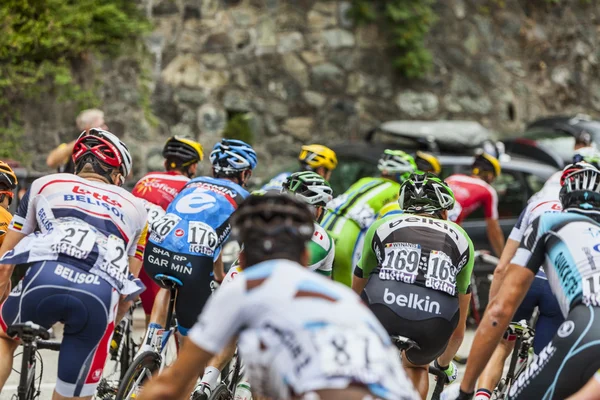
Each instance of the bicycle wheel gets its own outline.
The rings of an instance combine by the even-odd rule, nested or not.
[[[139,393],[141,388],[152,376],[152,375],[160,369],[161,361],[160,355],[152,351],[147,351],[138,356],[128,369],[119,386],[119,389],[114,400],[128,400],[135,399]]]
[[[227,387],[224,383],[220,383],[211,394],[211,395],[208,400],[233,400],[233,394]]]
[[[124,379],[125,375],[129,368],[132,363],[134,362],[136,349],[136,344],[133,340],[131,331],[128,331],[123,339],[125,342],[120,358],[119,362],[120,366],[120,370],[119,377],[121,381]]]

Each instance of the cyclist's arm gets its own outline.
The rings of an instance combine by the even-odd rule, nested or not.
[[[499,292],[490,302],[482,320],[476,332],[469,357],[469,362],[460,388],[468,394],[474,391],[476,382],[499,342],[513,316],[516,309],[523,299],[545,257],[544,240],[544,232],[537,229],[541,222],[538,217],[528,229],[515,256],[509,265],[503,285],[503,290]]]
[[[567,400],[600,400],[600,371],[598,371],[587,383],[586,385],[573,395],[567,398]]]
[[[352,282],[352,288],[356,293],[360,295],[367,283],[371,271],[379,264],[373,248],[373,239],[378,227],[387,219],[383,219],[374,223],[369,229],[366,234],[364,245],[360,260],[354,270],[354,274]]]
[[[175,362],[169,367],[152,379],[147,383],[137,400],[160,400],[181,399],[189,397],[200,374],[214,355],[197,346],[188,338],[184,338],[184,342]]]
[[[452,335],[444,352],[438,359],[438,364],[442,366],[448,366],[458,351],[463,342],[466,326],[466,322],[469,312],[469,308],[471,297],[471,293],[465,294],[459,293],[458,297],[459,299],[459,305],[460,313],[459,322]]]
[[[53,168],[57,168],[61,165],[66,163],[73,152],[73,149],[76,141],[73,141],[69,143],[64,143],[60,145],[51,151],[46,160],[48,167]]]
[[[505,244],[505,240],[504,235],[500,226],[498,219],[486,218],[486,228],[488,239],[493,251],[496,256],[500,257]]]
[[[223,282],[224,279],[226,275],[224,269],[224,264],[222,260],[222,254],[219,254],[219,255],[213,264],[213,272],[214,280],[220,283]]]
[[[500,257],[499,262],[494,271],[494,274],[490,289],[489,298],[491,299],[496,295],[504,280],[508,266],[511,260],[515,254],[519,246],[519,242],[515,240],[509,238]]]
[[[2,304],[7,297],[10,291],[10,278],[14,269],[14,264],[0,264],[0,304]],[[3,255],[7,252],[13,249],[26,235],[13,230],[9,230],[6,234],[3,242],[0,248],[0,255]]]

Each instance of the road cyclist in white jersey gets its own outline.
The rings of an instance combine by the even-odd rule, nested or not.
[[[53,174],[37,179],[24,196],[12,221],[0,251],[0,302],[4,301],[0,308],[0,390],[11,372],[14,351],[19,344],[4,333],[10,325],[31,321],[47,329],[58,321],[65,325],[59,356],[57,381],[53,399],[91,399],[101,378],[114,325],[131,305],[130,299],[140,293],[143,288],[134,277],[139,273],[147,232],[147,214],[142,201],[120,187],[131,171],[131,156],[126,146],[112,133],[99,129],[92,129],[81,134],[75,144],[73,156],[75,174]],[[25,276],[9,295],[9,279],[16,264],[30,264]]]
[[[306,246],[313,233],[313,215],[302,202],[286,195],[268,194],[262,196],[250,196],[234,214],[232,224],[245,246],[240,256],[240,264],[244,272],[229,284],[218,289],[209,301],[195,326],[190,331],[176,362],[148,384],[138,400],[159,399],[182,399],[190,392],[200,370],[231,341],[238,337],[238,348],[248,373],[254,396],[263,396],[275,399],[353,400],[380,399],[417,399],[418,395],[406,377],[386,332],[376,318],[350,289],[305,269],[309,257]]]

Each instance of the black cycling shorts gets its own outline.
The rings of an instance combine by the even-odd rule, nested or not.
[[[196,322],[212,292],[210,286],[213,276],[213,257],[177,253],[148,242],[145,250],[143,267],[149,277],[160,285],[160,281],[154,278],[158,274],[168,275],[180,280],[183,284],[178,290],[175,312],[180,332],[184,335]]]
[[[460,314],[458,299],[444,293],[423,287],[396,281],[383,281],[373,274],[361,296],[365,302],[376,316],[390,335],[400,335],[414,340],[419,346],[421,350],[413,349],[407,351],[405,355],[408,361],[415,365],[427,365],[443,353],[453,332],[458,324]]]
[[[600,367],[600,308],[581,304],[572,308],[566,320],[560,327],[550,342],[539,354],[537,358],[516,380],[509,390],[509,399],[514,400],[545,399],[552,400],[564,399],[576,392],[591,378]]]

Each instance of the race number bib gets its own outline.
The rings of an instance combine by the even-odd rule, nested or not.
[[[150,228],[151,234],[150,239],[160,244],[181,220],[181,217],[171,213],[167,213],[161,218],[154,222]]]
[[[432,250],[429,256],[427,272],[425,276],[425,285],[430,288],[447,293],[454,296],[456,292],[456,270],[452,263],[452,261],[448,255],[441,251]]]
[[[119,282],[127,281],[129,274],[129,270],[128,257],[126,253],[125,244],[123,240],[117,236],[111,234],[108,238],[106,245],[106,251],[104,257],[104,259],[100,265],[99,268],[111,278]]]
[[[64,220],[59,223],[58,235],[52,247],[53,251],[79,259],[86,259],[92,250],[96,241],[96,237],[97,235],[93,228],[83,221],[72,219],[74,220]]]
[[[189,242],[191,252],[200,253],[212,256],[218,244],[218,236],[213,228],[207,224],[197,221],[190,221],[188,227],[188,244]]]
[[[415,282],[418,272],[419,263],[421,256],[421,246],[417,244],[402,242],[396,242],[394,243],[388,243],[384,244],[384,258],[379,275],[380,279],[385,280],[393,280],[400,281],[411,284]]]
[[[377,366],[382,366],[381,360],[385,358],[383,351],[383,346],[376,346],[377,337],[371,332],[358,330],[344,331],[332,327],[329,327],[316,331],[313,337],[315,346],[318,352],[321,370],[324,376],[350,377],[360,382],[371,382],[378,379],[379,373]]]
[[[166,215],[166,211],[164,209],[157,205],[148,202],[147,201],[146,206],[148,217],[148,225],[150,228],[163,217]]]

